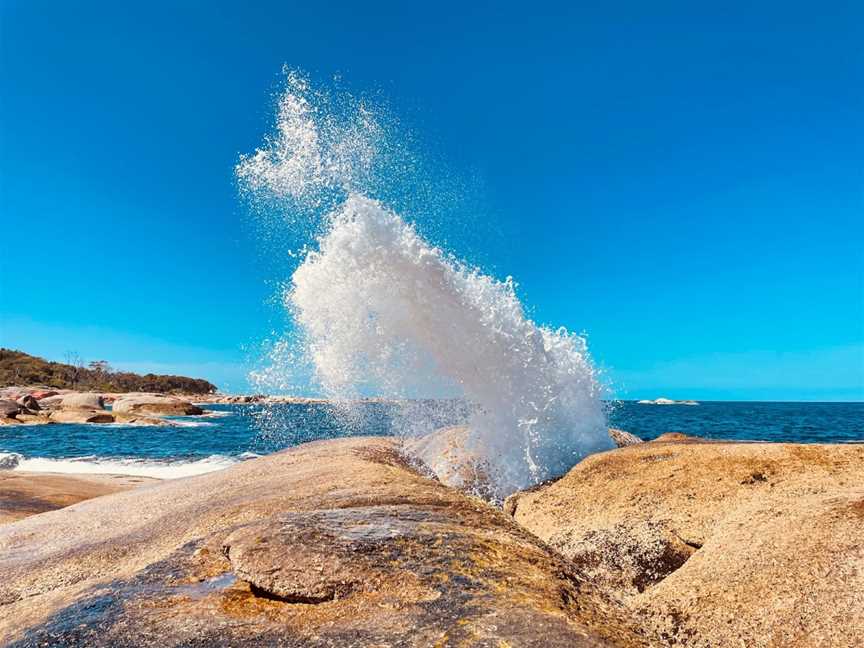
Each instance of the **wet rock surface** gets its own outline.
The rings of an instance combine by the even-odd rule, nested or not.
[[[393,439],[359,438],[313,443],[216,472],[103,497],[0,527],[0,642],[14,646],[562,646],[641,646],[650,644],[619,603],[611,600],[587,583],[577,569],[498,510],[413,471]]]
[[[437,525],[450,523],[446,516],[410,507],[380,506],[285,514],[270,522],[246,527],[231,534],[225,541],[224,550],[236,575],[248,583],[262,595],[289,602],[318,603],[344,597],[356,591],[374,592],[383,589],[391,574],[396,580],[419,567],[406,549],[410,543],[434,546],[439,537]],[[430,552],[424,557],[426,573],[440,567],[441,557]],[[443,550],[445,561],[450,562],[452,547]]]
[[[488,463],[481,453],[475,450],[470,442],[470,428],[464,424],[440,429],[422,436],[406,438],[403,443],[403,449],[406,455],[416,460],[418,467],[434,476],[444,484],[490,501],[495,499],[495,492],[490,480]],[[636,444],[643,442],[639,437],[621,430],[609,428],[609,438],[619,447]]]
[[[660,439],[588,457],[555,483],[510,497],[505,505],[517,521],[577,564],[579,571],[608,595],[623,603],[656,637],[657,645],[710,646],[858,646],[864,631],[864,449],[855,445],[816,445],[704,442],[679,435],[664,435]]]

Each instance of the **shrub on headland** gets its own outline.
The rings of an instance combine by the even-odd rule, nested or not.
[[[197,394],[210,394],[217,390],[216,386],[205,380],[181,376],[148,374],[141,375],[130,372],[113,371],[104,361],[91,362],[87,367],[80,360],[69,364],[48,361],[16,350],[0,348],[0,387],[16,385],[43,385],[54,388],[109,392],[151,392]]]

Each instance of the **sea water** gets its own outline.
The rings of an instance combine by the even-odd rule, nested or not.
[[[359,416],[349,424],[328,404],[279,404],[267,406],[207,405],[222,415],[215,417],[187,417],[175,420],[189,423],[181,428],[90,424],[65,424],[0,427],[0,465],[10,469],[74,473],[79,472],[125,473],[162,478],[174,478],[224,468],[232,464],[309,441],[362,434],[398,435],[401,428],[401,407],[386,403],[368,402],[354,407]],[[610,424],[650,440],[666,432],[680,432],[717,440],[757,440],[777,442],[823,443],[864,442],[864,403],[704,402],[697,406],[654,406],[625,402],[608,403]],[[424,410],[438,413],[434,423],[441,426],[464,421],[468,413],[445,403],[438,407],[425,403]]]

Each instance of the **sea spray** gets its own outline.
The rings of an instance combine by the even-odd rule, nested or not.
[[[241,159],[236,171],[242,187],[258,199],[281,205],[292,224],[311,216],[316,249],[306,250],[284,293],[284,302],[300,330],[294,338],[313,368],[315,379],[327,395],[343,403],[370,392],[393,400],[422,395],[424,389],[437,394],[457,395],[471,404],[466,452],[483,460],[496,498],[562,473],[585,454],[610,447],[599,383],[583,338],[565,330],[540,327],[526,316],[511,279],[497,281],[426,241],[416,228],[382,202],[375,180],[388,176],[389,129],[380,127],[374,110],[358,100],[333,101],[325,94],[312,93],[304,77],[291,73],[279,104],[276,133],[257,152]],[[412,407],[406,431],[424,430],[422,408]],[[280,357],[291,357],[281,345]]]

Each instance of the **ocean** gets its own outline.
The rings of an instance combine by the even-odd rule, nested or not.
[[[117,473],[169,478],[203,473],[308,441],[352,435],[395,435],[406,428],[400,409],[385,403],[368,402],[352,409],[354,416],[349,420],[338,415],[327,404],[227,405],[208,405],[210,416],[175,418],[180,427],[60,424],[36,426],[10,426],[0,428],[0,468],[71,473]],[[864,403],[714,402],[704,402],[696,406],[674,405],[644,405],[626,401],[607,402],[609,424],[650,440],[666,432],[681,432],[710,439],[813,443],[864,442]],[[434,427],[463,422],[466,410],[450,407],[435,409]]]

